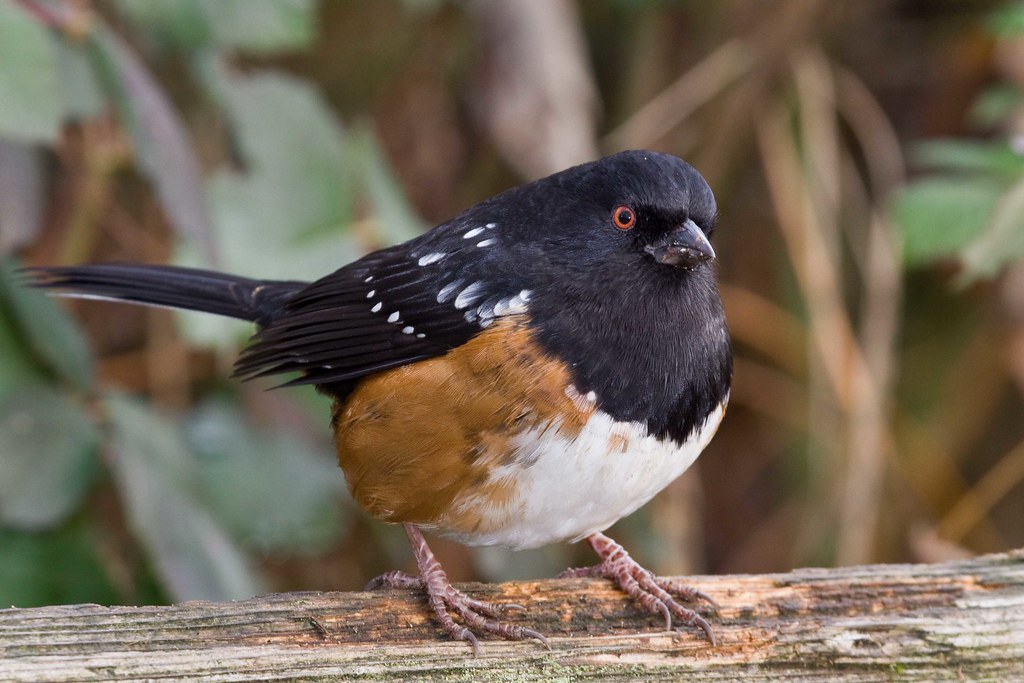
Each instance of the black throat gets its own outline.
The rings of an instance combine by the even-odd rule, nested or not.
[[[616,420],[643,423],[654,436],[670,438],[681,444],[727,398],[731,384],[732,356],[727,327],[712,268],[704,265],[692,272],[642,263],[641,272],[625,272],[623,282],[578,278],[571,280],[547,296],[537,296],[529,308],[539,331],[537,340],[546,351],[568,363],[576,390],[583,395],[593,391],[599,408]]]

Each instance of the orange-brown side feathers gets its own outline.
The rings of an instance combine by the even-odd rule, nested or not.
[[[339,460],[355,499],[372,515],[386,521],[431,525],[448,515],[454,497],[467,490],[487,487],[486,495],[494,496],[496,504],[511,493],[507,482],[487,483],[489,472],[517,455],[510,447],[510,437],[521,431],[557,422],[561,432],[570,437],[582,428],[592,408],[570,398],[568,369],[562,363],[542,353],[521,320],[510,318],[498,321],[469,342],[442,356],[380,373],[362,381],[343,404],[335,406],[335,437]],[[469,529],[475,524],[473,519],[444,519],[445,525]]]

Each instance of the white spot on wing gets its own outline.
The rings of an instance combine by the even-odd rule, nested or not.
[[[482,294],[483,284],[480,280],[469,285],[459,293],[454,302],[454,306],[458,309],[463,309],[473,304]]]
[[[527,303],[532,297],[532,290],[523,290],[514,296],[503,298],[494,303],[492,315],[496,317],[518,314],[526,312],[527,308]]]
[[[484,231],[484,227],[477,227],[467,231],[464,235],[464,239],[470,239],[477,236]]]
[[[417,338],[422,339],[426,337],[426,334],[421,332],[415,335]]]
[[[376,293],[376,290],[371,290],[367,293],[366,298],[370,299],[374,297]]]
[[[374,277],[372,274],[364,279],[364,283],[368,283],[367,284],[373,281]]]
[[[400,317],[399,311],[395,311],[390,314],[387,320],[390,323],[394,323],[398,321]]]
[[[440,260],[446,256],[446,254],[442,252],[435,252],[433,253],[427,254],[420,258],[419,257],[418,264],[420,266],[425,266]]]
[[[522,313],[526,312],[527,308],[526,303],[530,300],[531,292],[528,290],[523,290],[518,294],[509,299],[507,304],[507,308],[503,314],[510,315]]]
[[[494,310],[495,304],[493,300],[489,300],[476,309],[476,313],[480,318],[482,320],[488,320],[495,316]]]
[[[493,298],[476,307],[471,307],[464,313],[464,317],[467,322],[477,322],[481,327],[486,328],[493,322],[494,316],[493,310],[497,300]]]
[[[402,329],[403,333],[408,335],[409,334],[413,334],[415,331],[414,327],[410,326],[407,326]]]
[[[437,299],[438,303],[444,303],[451,298],[462,284],[464,280],[458,279],[446,285],[438,292]]]
[[[480,248],[490,246],[496,243],[498,241],[494,238],[489,238],[476,243],[476,246]]]
[[[491,222],[493,223],[488,223],[484,226],[488,229],[492,229],[498,226],[496,225],[498,224]]]
[[[371,312],[375,313],[379,312],[382,308],[382,302],[378,302],[371,308]]]

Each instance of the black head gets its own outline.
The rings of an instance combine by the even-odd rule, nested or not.
[[[507,236],[509,246],[532,254],[536,264],[550,266],[563,273],[577,271],[592,277],[601,270],[633,266],[691,270],[708,265],[715,255],[708,238],[713,233],[717,210],[712,191],[702,176],[690,165],[674,156],[648,151],[627,151],[593,162],[580,165],[499,195],[472,210],[504,225],[516,227]]]
[[[652,245],[660,245],[670,233],[678,229],[689,219],[704,233],[696,238],[704,244],[714,229],[717,209],[713,193],[704,178],[690,165],[675,156],[647,151],[627,151],[597,161],[572,168],[551,177],[551,182],[574,199],[570,204],[579,222],[570,221],[569,225],[582,225],[585,220],[591,230],[602,225],[615,229],[588,233],[589,237],[607,240],[619,246],[632,246],[634,250],[650,252]],[[713,258],[712,252],[705,257]]]

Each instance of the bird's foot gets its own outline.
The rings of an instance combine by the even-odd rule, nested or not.
[[[702,600],[710,604],[717,614],[718,604],[706,594],[677,580],[660,578],[634,561],[621,545],[603,534],[595,532],[586,539],[601,558],[601,563],[591,567],[565,570],[559,577],[598,577],[612,580],[626,593],[650,612],[664,615],[667,631],[672,628],[673,617],[683,626],[695,626],[701,628],[712,645],[718,644],[709,622],[696,612],[681,605],[676,601],[676,597],[686,601]]]
[[[475,631],[489,633],[509,640],[536,639],[550,649],[548,638],[535,630],[501,621],[500,617],[509,611],[525,609],[518,605],[497,605],[472,598],[453,586],[419,530],[414,526],[406,524],[405,528],[412,545],[420,576],[411,576],[399,571],[390,572],[376,578],[367,585],[367,591],[382,588],[412,588],[427,592],[428,601],[443,629],[454,639],[467,641],[471,646],[475,655],[479,655],[479,642]],[[458,624],[452,617],[454,612],[465,625]]]

